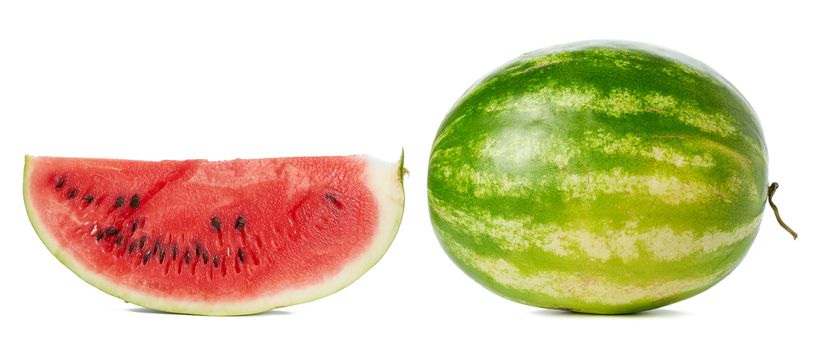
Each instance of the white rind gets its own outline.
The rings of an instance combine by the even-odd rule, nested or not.
[[[365,250],[335,274],[318,283],[281,291],[246,301],[224,302],[219,303],[174,299],[121,287],[111,279],[87,269],[80,260],[58,249],[58,245],[39,224],[40,220],[29,203],[28,180],[33,166],[31,157],[27,155],[24,179],[24,197],[29,218],[42,241],[54,256],[82,279],[107,293],[131,303],[157,310],[176,313],[210,315],[240,315],[258,313],[281,307],[303,303],[318,299],[336,292],[351,284],[376,264],[388,249],[398,230],[404,210],[404,191],[402,181],[402,160],[398,163],[390,163],[366,156],[362,156],[366,164],[363,181],[375,197],[379,212],[377,227],[373,240]]]

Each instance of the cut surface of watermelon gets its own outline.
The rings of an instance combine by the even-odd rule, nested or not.
[[[43,243],[67,267],[92,285],[127,302],[158,310],[181,313],[216,315],[250,314],[317,299],[344,288],[363,274],[383,256],[395,236],[403,213],[404,201],[402,161],[392,164],[364,156],[272,158],[222,161],[191,160],[158,162],[125,160],[43,157],[25,156],[24,199],[30,221]]]

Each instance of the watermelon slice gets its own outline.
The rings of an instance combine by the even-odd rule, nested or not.
[[[402,160],[397,164],[386,163],[366,156],[281,158],[220,161],[193,160],[156,162],[123,160],[40,157],[27,156],[25,164],[24,199],[30,221],[42,241],[55,257],[84,280],[105,292],[131,303],[166,312],[213,315],[251,314],[317,299],[344,288],[363,274],[383,256],[396,234],[404,209],[403,171]]]

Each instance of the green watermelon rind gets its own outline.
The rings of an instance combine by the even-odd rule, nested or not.
[[[44,228],[31,205],[29,193],[29,180],[33,166],[32,162],[33,156],[25,155],[23,195],[28,218],[41,241],[57,260],[86,282],[106,293],[129,303],[164,312],[199,315],[225,316],[255,314],[286,306],[309,302],[335,293],[350,285],[372,268],[385,254],[396,236],[403,216],[405,200],[404,196],[403,175],[408,171],[404,169],[404,150],[398,163],[389,163],[370,157],[364,156],[367,164],[367,182],[371,191],[376,197],[380,213],[374,240],[365,251],[330,278],[312,285],[280,292],[247,300],[221,303],[177,300],[133,290],[119,286],[108,278],[86,268],[82,263],[60,248]]]
[[[759,120],[747,101],[728,81],[700,61],[660,47],[631,42],[589,40],[535,51],[510,61],[473,84],[452,107],[433,140],[428,169],[429,212],[437,238],[448,256],[477,283],[505,298],[533,306],[605,314],[629,313],[652,309],[691,297],[715,285],[739,265],[759,230],[767,192],[767,150]]]

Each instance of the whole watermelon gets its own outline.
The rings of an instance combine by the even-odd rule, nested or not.
[[[581,42],[528,53],[499,68],[467,91],[445,118],[433,143],[428,174],[429,205],[432,222],[441,244],[454,262],[476,281],[496,293],[511,300],[540,307],[603,314],[631,313],[656,308],[699,294],[725,277],[739,264],[757,234],[768,192],[767,153],[762,131],[752,108],[732,85],[707,66],[691,58],[661,48],[628,42]]]

